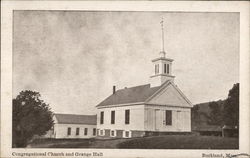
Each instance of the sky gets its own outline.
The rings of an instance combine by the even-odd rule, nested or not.
[[[116,85],[117,89],[141,85],[149,83],[149,76],[153,74],[154,67],[151,60],[158,57],[162,47],[160,20],[164,19],[164,34],[165,38],[164,45],[167,57],[174,59],[172,73],[175,77],[175,83],[190,100],[194,104],[226,98],[234,83],[239,82],[239,13],[201,13],[169,12],[112,12],[82,11],[14,11],[13,62],[13,98],[17,96],[21,90],[32,90],[40,93],[43,100],[50,105],[51,109],[56,113],[87,114],[95,114],[96,110],[95,106],[107,97],[112,94],[112,86]]]

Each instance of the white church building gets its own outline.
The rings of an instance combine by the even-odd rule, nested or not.
[[[116,90],[115,85],[113,88],[113,94],[108,97],[96,106],[98,110],[97,117],[97,133],[99,137],[116,137],[120,138],[141,137],[149,135],[154,135],[184,132],[191,132],[191,109],[193,105],[188,99],[174,83],[174,76],[172,74],[172,65],[173,59],[167,58],[164,49],[160,53],[160,57],[153,60],[152,59],[154,72],[152,76],[150,76],[150,84]],[[163,44],[164,42],[164,35],[163,37]]]

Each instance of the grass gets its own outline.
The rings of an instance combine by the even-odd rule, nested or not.
[[[165,136],[151,137],[143,138],[139,138],[131,140],[118,144],[118,148],[133,149],[184,149],[238,149],[239,147],[238,142],[239,144],[238,138],[227,138],[212,136],[205,136],[185,135],[169,135]]]
[[[35,148],[88,148],[91,144],[93,141],[93,139],[36,139],[30,143],[28,147]]]
[[[122,142],[127,141],[126,139],[86,139],[48,139],[45,138],[41,139],[36,139],[31,142],[28,147],[31,148],[107,148],[112,149],[117,148],[117,145]]]
[[[106,140],[98,139],[43,139],[35,140],[27,147],[36,148],[106,148],[113,149],[117,148],[126,149],[239,149],[239,142],[238,138],[227,138],[212,136],[206,136],[184,135],[166,135],[164,136],[157,136],[141,138],[121,139],[104,139]]]

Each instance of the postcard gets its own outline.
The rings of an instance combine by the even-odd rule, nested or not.
[[[223,1],[71,1],[1,1],[1,12],[1,153],[1,157],[15,158],[24,157],[50,158],[77,157],[179,157],[218,158],[249,157],[250,151],[249,132],[250,126],[249,109],[249,2]]]

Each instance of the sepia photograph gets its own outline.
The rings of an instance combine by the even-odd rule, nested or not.
[[[13,68],[13,127],[12,135],[13,147],[92,148],[121,148],[174,149],[238,149],[239,105],[239,13],[198,13],[166,12],[107,12],[67,11],[14,11]]]
[[[168,157],[176,157],[182,151],[188,151],[199,154],[202,158],[215,158],[249,157],[249,152],[242,150],[242,143],[246,143],[246,148],[250,142],[244,142],[244,137],[249,139],[249,135],[244,135],[241,131],[249,132],[249,113],[249,104],[246,97],[247,85],[243,79],[247,79],[242,72],[247,72],[248,68],[243,69],[242,64],[250,61],[242,59],[242,14],[235,11],[182,11],[167,9],[113,9],[91,9],[72,7],[47,8],[36,5],[37,9],[33,9],[29,7],[17,8],[9,12],[10,19],[11,41],[9,45],[11,51],[8,52],[9,70],[5,72],[5,66],[0,70],[11,76],[9,80],[11,92],[1,90],[1,95],[5,94],[9,96],[8,113],[3,110],[6,106],[1,106],[1,126],[5,125],[3,118],[8,118],[9,129],[8,138],[9,142],[1,143],[2,149],[9,147],[11,157],[109,157],[106,152],[130,152],[135,155],[146,157],[139,154],[146,150],[154,158],[153,152],[157,152],[159,156],[170,151]],[[1,60],[7,59],[2,56]]]

